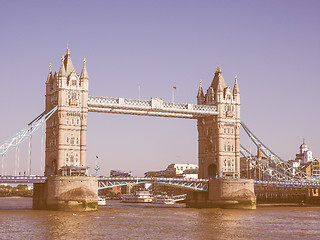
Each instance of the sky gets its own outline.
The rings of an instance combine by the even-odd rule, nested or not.
[[[86,58],[89,77],[89,94],[97,96],[118,97],[137,99],[139,81],[141,85],[141,99],[149,100],[157,96],[165,101],[172,101],[172,88],[176,85],[175,102],[195,104],[200,78],[205,90],[210,86],[218,62],[228,85],[232,85],[237,74],[241,97],[241,119],[264,143],[285,160],[295,158],[304,137],[315,158],[320,158],[320,107],[320,30],[320,1],[314,0],[299,1],[291,0],[280,0],[258,1],[249,0],[205,1],[176,0],[148,1],[139,0],[133,1],[35,1],[0,0],[0,72],[0,142],[18,131],[44,110],[45,96],[45,83],[51,62],[53,70],[58,70],[68,43],[72,60],[77,72],[81,72],[84,57]],[[141,176],[147,171],[165,169],[169,163],[197,163],[197,129],[195,120],[89,113],[87,137],[87,163],[92,174],[96,163],[100,166],[99,175],[108,175],[111,169],[132,171],[134,175]],[[0,165],[0,173],[12,174],[27,170],[29,152],[27,140],[21,146],[19,152],[13,151],[3,159],[5,169]],[[41,175],[43,171],[42,132],[41,128],[32,138],[32,174]],[[242,133],[240,142],[247,143],[247,137]]]

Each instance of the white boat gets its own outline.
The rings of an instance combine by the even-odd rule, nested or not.
[[[101,197],[98,197],[98,206],[103,206],[107,204],[106,201],[106,199]]]
[[[152,196],[150,192],[148,191],[138,191],[133,194],[128,194],[123,196],[121,202],[130,203],[151,203],[152,201]]]
[[[175,203],[174,199],[170,197],[167,195],[157,195],[153,197],[152,203],[159,204],[173,204]]]

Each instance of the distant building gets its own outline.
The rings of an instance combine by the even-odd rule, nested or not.
[[[297,168],[306,173],[313,176],[320,176],[320,171],[319,160],[315,158],[313,158],[312,151],[309,150],[307,145],[306,145],[304,139],[303,142],[300,146],[300,151],[296,156],[295,160],[291,160],[287,161],[294,167]],[[293,174],[296,174],[295,168],[293,171]]]
[[[154,171],[150,171],[145,173],[145,177],[158,177],[177,178],[190,178],[197,179],[198,177],[198,165],[196,164],[169,164],[166,170]]]
[[[183,177],[185,171],[188,170],[192,170],[194,175],[195,171],[197,175],[198,171],[198,165],[196,164],[170,164],[165,171],[165,175],[168,177]]]
[[[117,170],[111,170],[110,173],[110,177],[132,177],[132,173],[131,171],[129,172]]]
[[[299,160],[300,162],[300,164],[305,164],[313,160],[312,153],[313,152],[309,150],[307,144],[306,146],[304,139],[303,142],[300,147],[300,153],[298,154],[296,154],[296,159],[294,160]]]
[[[144,172],[145,177],[165,177],[165,171],[163,170],[161,171],[149,171],[145,173]]]
[[[271,166],[270,165],[267,158],[262,156],[261,151],[258,147],[257,151],[257,155],[255,156],[249,156],[250,161],[249,162],[247,158],[243,157],[240,158],[240,174],[241,178],[255,179],[258,180],[270,180],[270,176],[265,174],[264,173],[263,171],[258,168],[254,167],[260,165],[259,161],[265,163],[263,164]],[[270,175],[272,174],[272,170],[270,169],[268,170]]]
[[[296,160],[289,160],[288,163],[295,168],[299,168],[301,164],[300,165],[300,160],[294,159]],[[295,175],[296,173],[296,169],[292,169],[292,174]]]

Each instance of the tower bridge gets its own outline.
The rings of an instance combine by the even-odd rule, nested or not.
[[[269,186],[292,187],[318,188],[319,179],[302,172],[298,169],[293,168],[270,150],[240,121],[240,93],[236,76],[233,88],[227,85],[223,77],[221,67],[217,67],[212,82],[204,94],[201,81],[196,99],[198,104],[165,102],[161,99],[141,100],[92,96],[88,94],[89,90],[89,79],[85,59],[81,74],[77,74],[72,63],[69,49],[67,49],[59,70],[52,73],[51,65],[46,82],[46,111],[14,136],[0,143],[0,156],[5,154],[16,147],[31,135],[46,122],[45,176],[40,179],[25,176],[24,180],[37,182],[34,189],[34,209],[76,210],[97,210],[98,189],[129,184],[135,184],[143,182],[153,182],[191,189],[195,191],[188,206],[204,207],[255,208],[256,198],[254,192],[254,186]],[[193,119],[197,120],[198,140],[198,150],[199,180],[152,178],[131,178],[121,179],[92,177],[87,174],[88,168],[86,164],[86,137],[88,112],[94,112]],[[240,178],[240,154],[270,178],[263,182]],[[250,154],[240,143],[240,130],[241,124],[249,137],[265,156],[267,160],[261,161]],[[18,180],[23,182],[23,177],[18,179],[6,178],[2,176],[0,182]]]

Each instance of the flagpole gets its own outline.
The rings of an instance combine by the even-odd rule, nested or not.
[[[174,104],[174,88],[172,88],[172,101]]]
[[[140,101],[140,83],[139,81],[138,88],[138,95]]]
[[[172,91],[172,101],[174,104],[174,91],[176,90],[176,86],[173,86]]]

